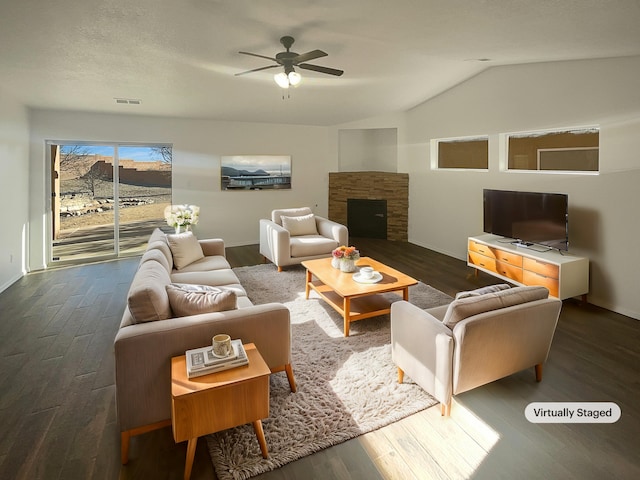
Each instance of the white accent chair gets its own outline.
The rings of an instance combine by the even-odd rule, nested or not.
[[[535,367],[536,380],[541,381],[543,364],[547,359],[561,309],[562,302],[556,298],[548,297],[548,289],[540,286],[532,286],[509,288],[506,284],[468,292],[462,292],[449,305],[423,310],[405,301],[398,301],[391,305],[391,330],[392,358],[398,369],[398,382],[403,383],[405,373],[417,384],[441,403],[441,415],[450,415],[452,396],[478,387],[531,367]]]
[[[272,210],[271,219],[260,219],[260,253],[278,267],[278,271],[282,271],[283,267],[300,263],[307,260],[331,256],[332,250],[342,245],[348,245],[348,230],[346,226],[316,215],[307,207],[283,209]]]

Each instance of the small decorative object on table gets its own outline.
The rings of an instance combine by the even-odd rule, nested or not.
[[[192,225],[198,224],[200,207],[195,205],[170,205],[165,208],[164,214],[167,225],[174,227],[177,233],[190,230]]]
[[[247,365],[248,361],[244,347],[240,339],[231,340],[232,353],[226,357],[221,358],[214,353],[212,346],[204,347],[189,350],[185,351],[186,359],[187,374],[188,378],[192,378],[205,375],[216,372],[226,370],[240,366]]]
[[[340,246],[332,251],[332,261],[331,263],[334,268],[339,268],[343,272],[351,273],[357,270],[355,263],[360,257],[359,251],[354,246]]]

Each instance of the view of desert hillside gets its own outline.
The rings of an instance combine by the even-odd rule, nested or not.
[[[114,193],[112,175],[113,157],[95,154],[62,155],[60,169],[60,199],[58,216],[61,230],[59,238],[63,238],[75,230],[113,223]],[[162,161],[138,161],[121,157],[119,161],[120,170],[119,201],[120,222],[125,223],[163,218],[164,207],[171,204],[171,163]]]
[[[87,155],[78,155],[66,162],[63,161],[61,167],[60,178],[62,181],[76,179],[86,175],[90,170],[94,164],[101,161],[112,166],[114,161],[113,157],[96,154],[89,154]],[[140,161],[136,161],[132,159],[120,158],[119,163],[120,168],[134,169],[141,171],[171,171],[171,163],[160,161],[152,161],[146,162]]]

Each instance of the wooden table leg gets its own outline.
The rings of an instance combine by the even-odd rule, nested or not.
[[[305,294],[305,299],[308,299],[309,297],[310,287],[310,283],[312,280],[312,274],[310,270],[308,268],[306,271],[306,275]]]
[[[403,299],[404,301],[408,301],[409,299],[409,291],[408,287],[407,287],[403,289]]]
[[[344,322],[344,337],[348,337],[349,335],[350,323],[350,298],[348,297],[344,297],[343,302],[343,308],[344,316],[343,314]]]
[[[198,437],[194,438],[188,439],[187,451],[185,465],[184,476],[184,480],[189,480],[191,474],[194,458]]]
[[[263,458],[268,458],[268,452],[267,445],[262,425],[261,420],[253,421],[254,430],[259,443]]]

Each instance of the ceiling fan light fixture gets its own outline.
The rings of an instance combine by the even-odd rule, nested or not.
[[[275,75],[274,74],[274,79],[278,86],[285,89],[289,88],[289,80],[287,74],[283,72],[281,72]]]
[[[295,87],[296,86],[301,82],[302,78],[302,76],[298,73],[294,71],[293,71],[288,74],[288,80],[290,85]]]
[[[288,89],[291,86],[297,86],[301,82],[302,78],[300,74],[294,71],[287,73],[283,72],[277,73],[279,74],[274,75],[274,79],[278,86],[284,89]]]

